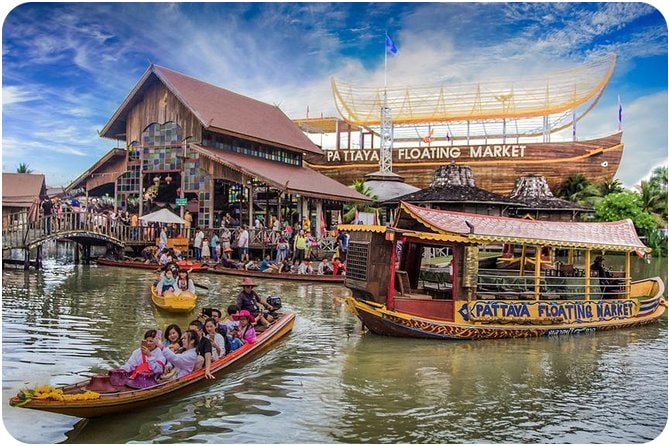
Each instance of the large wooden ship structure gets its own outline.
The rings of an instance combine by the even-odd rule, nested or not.
[[[383,160],[384,140],[391,140],[392,172],[404,178],[406,182],[420,188],[429,187],[435,168],[450,163],[464,164],[471,167],[480,188],[505,195],[511,192],[518,177],[529,175],[543,175],[552,189],[572,174],[581,173],[596,183],[611,180],[617,171],[623,152],[621,121],[613,134],[588,140],[578,140],[576,133],[577,124],[592,110],[601,98],[615,67],[615,54],[538,78],[502,80],[470,84],[387,87],[361,87],[332,79],[331,84],[335,103],[341,117],[300,118],[295,121],[312,140],[324,150],[324,155],[305,155],[309,166],[345,184],[349,184],[377,170]],[[571,137],[566,140],[554,141],[560,135],[569,134],[571,128]]]

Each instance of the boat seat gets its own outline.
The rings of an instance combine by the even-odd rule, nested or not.
[[[411,294],[411,288],[407,272],[400,270],[396,270],[396,276],[399,287],[400,294],[403,296],[407,296]]]

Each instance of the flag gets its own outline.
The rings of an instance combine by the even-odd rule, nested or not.
[[[394,55],[398,53],[398,49],[397,48],[389,36],[386,33],[385,40],[386,52]]]
[[[323,212],[321,212],[320,215],[320,226],[321,226],[320,230],[321,234],[320,233],[321,238],[324,238],[326,236],[327,232],[326,222],[325,221]]]
[[[619,131],[622,130],[623,115],[623,111],[620,95],[618,95],[618,129]]]
[[[449,130],[446,135],[446,139],[447,141],[451,141],[451,137],[450,132]]]

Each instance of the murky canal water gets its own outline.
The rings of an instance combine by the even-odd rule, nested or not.
[[[78,382],[80,374],[105,371],[124,362],[146,329],[175,321],[185,326],[194,315],[177,318],[154,309],[147,289],[154,272],[98,266],[77,266],[54,260],[42,272],[2,271],[2,353],[3,418],[8,434],[26,443],[123,443],[130,442],[183,443],[643,443],[658,437],[667,423],[667,317],[649,327],[565,338],[461,342],[447,342],[385,338],[362,333],[359,322],[345,310],[342,300],[350,292],[341,285],[259,281],[258,292],[282,296],[284,308],[298,314],[294,331],[271,350],[187,396],[129,414],[87,421],[65,416],[9,407],[6,401],[22,387]],[[194,281],[210,289],[200,293],[200,306],[225,307],[238,291],[239,278],[199,274]],[[659,267],[666,280],[666,259]]]

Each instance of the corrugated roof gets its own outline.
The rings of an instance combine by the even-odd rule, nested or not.
[[[12,207],[24,207],[29,208],[35,199],[39,199],[41,194],[46,191],[45,178],[44,174],[31,174],[2,172],[2,205]]]
[[[511,218],[429,209],[402,202],[401,210],[425,226],[440,234],[456,234],[464,236],[475,242],[510,242],[557,246],[624,251],[651,251],[639,239],[633,224],[630,219],[614,222],[591,223],[579,222],[559,222]]]
[[[251,178],[255,177],[274,188],[313,197],[341,201],[371,202],[369,198],[346,186],[320,173],[306,167],[296,166],[236,153],[220,149],[190,144],[190,148],[210,159],[226,166]]]
[[[322,154],[321,150],[277,107],[210,84],[157,65],[151,65],[101,132],[101,136],[112,138],[118,136],[113,134],[112,127],[124,132],[125,126],[114,125],[118,120],[123,120],[136,101],[135,95],[140,95],[145,84],[153,74],[196,116],[205,129],[261,141],[270,144],[282,146],[298,151]]]

